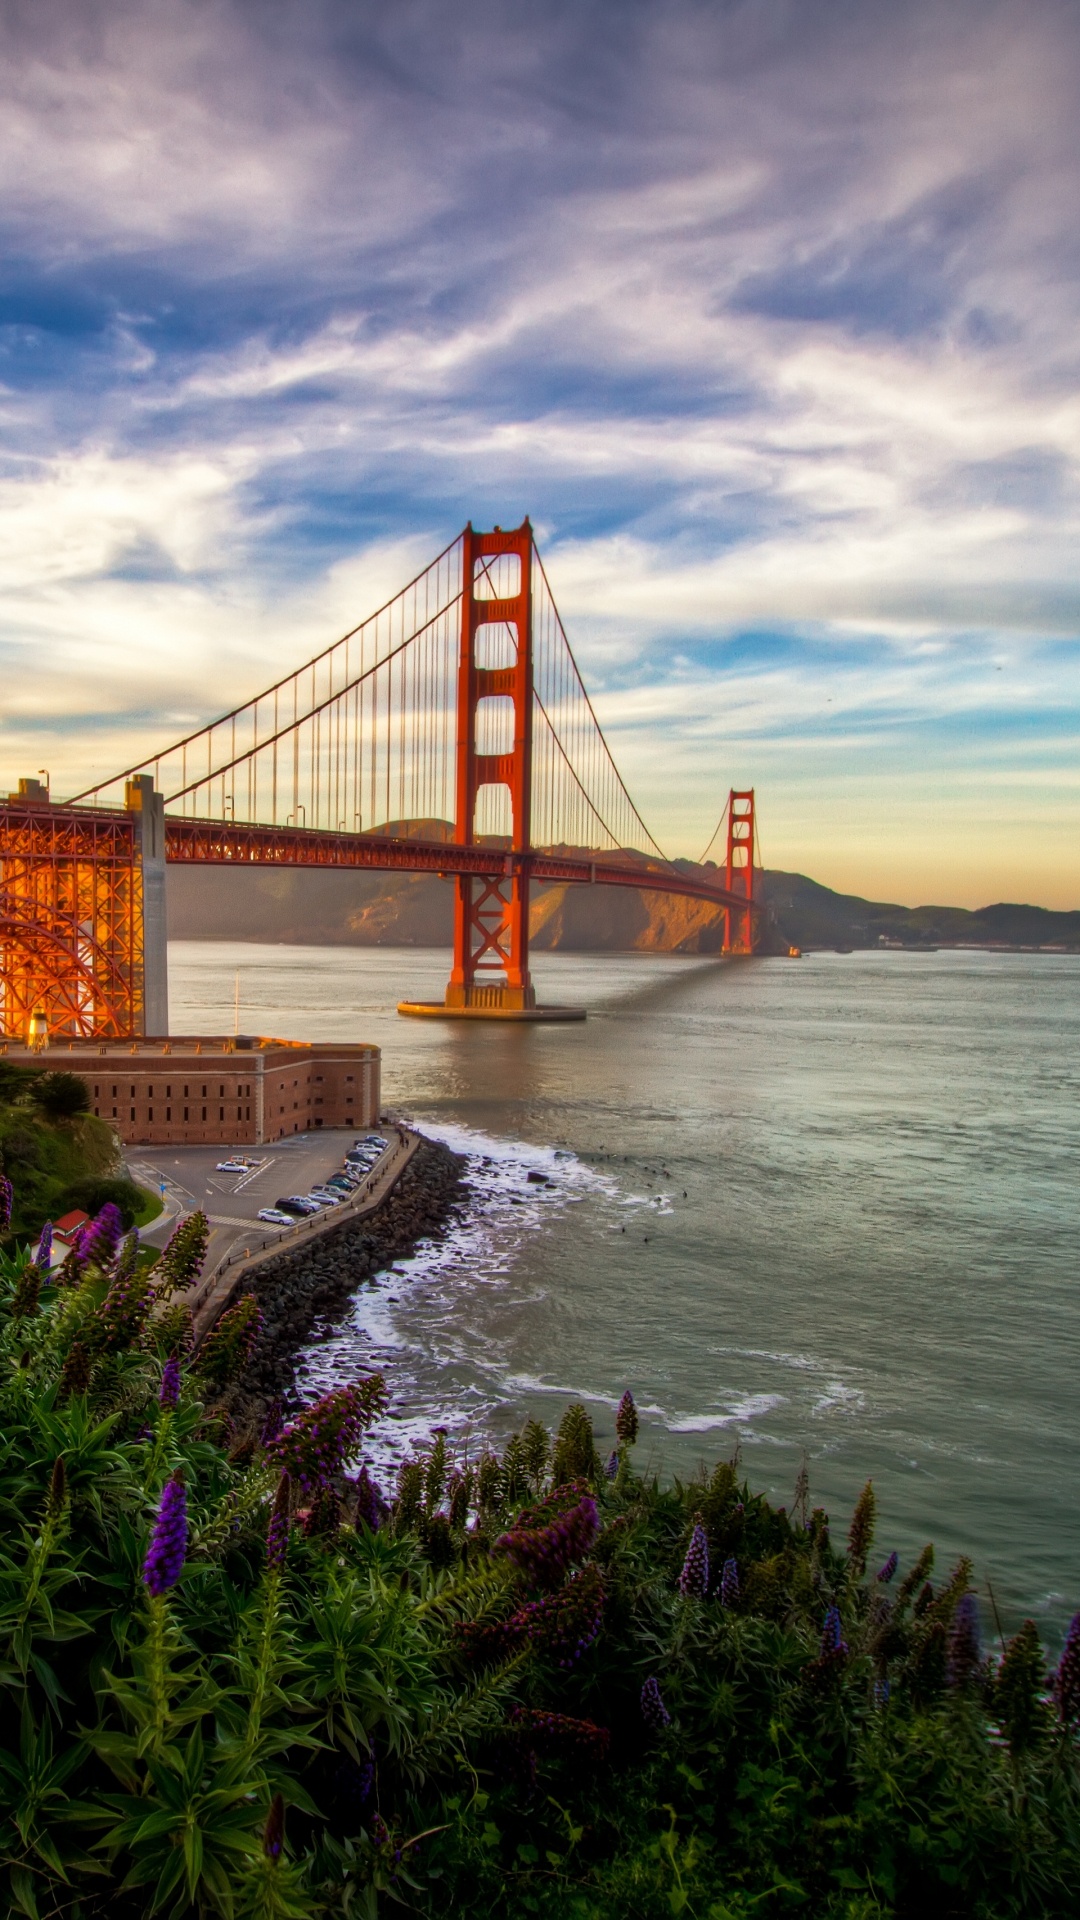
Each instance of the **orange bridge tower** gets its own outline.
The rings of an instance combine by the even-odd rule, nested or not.
[[[723,955],[751,955],[755,949],[755,859],[756,831],[754,790],[732,790],[729,796],[725,885],[728,892],[746,898],[745,909],[726,907]]]

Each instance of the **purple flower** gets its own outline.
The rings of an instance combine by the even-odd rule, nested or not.
[[[671,1717],[665,1705],[657,1678],[651,1675],[643,1684],[640,1699],[642,1716],[650,1732],[656,1735],[660,1735],[670,1723]]]
[[[108,1200],[84,1234],[81,1255],[86,1264],[105,1266],[115,1258],[123,1233],[122,1217],[116,1204]]]
[[[876,1575],[876,1580],[883,1584],[888,1584],[893,1579],[898,1567],[898,1552],[894,1549]]]
[[[946,1676],[948,1685],[954,1689],[961,1689],[976,1675],[981,1659],[980,1635],[977,1604],[974,1594],[965,1591],[958,1602],[950,1631],[948,1643]]]
[[[267,1452],[309,1494],[326,1485],[341,1471],[348,1456],[356,1451],[363,1433],[386,1405],[388,1395],[382,1376],[371,1375],[361,1383],[337,1389],[305,1409],[267,1446]]]
[[[158,1398],[160,1407],[167,1410],[174,1410],[178,1404],[181,1380],[180,1362],[178,1356],[173,1355],[166,1362],[162,1372]]]
[[[1053,1695],[1060,1719],[1064,1725],[1070,1725],[1080,1718],[1080,1612],[1073,1617],[1067,1635],[1061,1659],[1053,1678]]]
[[[289,1535],[290,1515],[290,1483],[288,1474],[282,1474],[271,1511],[266,1544],[267,1566],[272,1569],[279,1570],[285,1566]]]
[[[263,1846],[265,1854],[275,1864],[283,1851],[285,1811],[283,1796],[277,1792],[273,1797],[264,1829]]]
[[[726,1607],[732,1607],[739,1598],[740,1590],[737,1562],[734,1557],[730,1556],[724,1562],[721,1578],[720,1595],[722,1604]]]
[[[389,1511],[388,1504],[377,1485],[371,1479],[366,1465],[362,1465],[356,1480],[357,1502],[356,1510],[357,1520],[365,1523],[371,1532],[376,1532],[384,1523]]]
[[[615,1423],[617,1438],[622,1445],[631,1446],[636,1442],[638,1435],[638,1415],[632,1395],[629,1389],[622,1396],[617,1410]]]
[[[369,1735],[369,1743],[367,1755],[356,1768],[355,1779],[355,1789],[358,1802],[362,1805],[369,1798],[375,1784],[376,1762],[376,1749],[374,1740]]]
[[[11,1181],[5,1176],[0,1175],[0,1232],[6,1231],[10,1224],[14,1201],[14,1191]]]
[[[821,1644],[821,1658],[847,1653],[847,1647],[843,1637],[842,1621],[838,1607],[834,1604],[827,1609],[824,1621]]]
[[[707,1593],[709,1576],[709,1560],[707,1536],[701,1524],[695,1524],[678,1582],[679,1591],[685,1596],[703,1597]]]
[[[597,1756],[606,1754],[610,1743],[610,1730],[592,1721],[545,1710],[516,1706],[510,1710],[507,1732],[534,1751],[541,1747],[557,1750],[574,1747]]]
[[[612,1450],[606,1463],[605,1470],[605,1476],[609,1481],[613,1481],[617,1476],[619,1464],[619,1458],[617,1450]]]
[[[36,1259],[44,1274],[48,1274],[50,1268],[52,1248],[53,1231],[52,1222],[46,1222],[41,1231]]]
[[[459,1643],[476,1658],[500,1658],[527,1645],[545,1654],[560,1670],[569,1671],[595,1641],[603,1625],[604,1591],[599,1569],[593,1564],[575,1574],[563,1588],[521,1607],[507,1619],[499,1622],[465,1622],[456,1630]]]
[[[546,1526],[519,1525],[501,1536],[495,1542],[494,1551],[504,1554],[537,1585],[556,1586],[572,1563],[584,1559],[595,1543],[601,1528],[595,1498],[585,1493],[576,1505]]]
[[[167,1482],[162,1494],[157,1517],[143,1569],[143,1579],[153,1597],[160,1597],[177,1583],[183,1567],[187,1545],[187,1521],[186,1496],[182,1470],[177,1470]]]
[[[260,1445],[265,1448],[280,1435],[283,1423],[283,1414],[281,1398],[275,1394],[267,1404],[260,1433]]]
[[[371,1837],[374,1845],[381,1848],[387,1846],[390,1840],[389,1830],[381,1814],[377,1813],[372,1817],[371,1828]]]

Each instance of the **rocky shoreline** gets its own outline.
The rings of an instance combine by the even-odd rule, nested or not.
[[[238,1446],[256,1439],[274,1402],[287,1406],[294,1392],[296,1357],[318,1327],[339,1320],[359,1286],[397,1258],[410,1256],[419,1243],[441,1233],[462,1213],[466,1201],[465,1158],[439,1143],[424,1139],[384,1203],[374,1212],[330,1230],[308,1243],[262,1262],[245,1292],[256,1294],[262,1318],[258,1340],[244,1370],[215,1403],[214,1412],[226,1414]]]

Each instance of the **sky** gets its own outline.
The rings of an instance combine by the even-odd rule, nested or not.
[[[48,768],[56,797],[75,792],[245,698],[359,621],[461,529],[533,519],[563,618],[625,782],[665,851],[696,857],[709,839],[730,786],[755,786],[764,861],[879,900],[1080,907],[1080,222],[1080,4],[1075,0],[517,0],[138,0],[0,0],[0,783]]]

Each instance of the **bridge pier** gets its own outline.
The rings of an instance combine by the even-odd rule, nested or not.
[[[143,1035],[163,1037],[169,1034],[166,897],[166,848],[164,796],[155,791],[151,775],[137,775],[125,783],[126,809],[133,815],[138,860],[141,871],[142,963],[142,1024],[139,1030]]]

